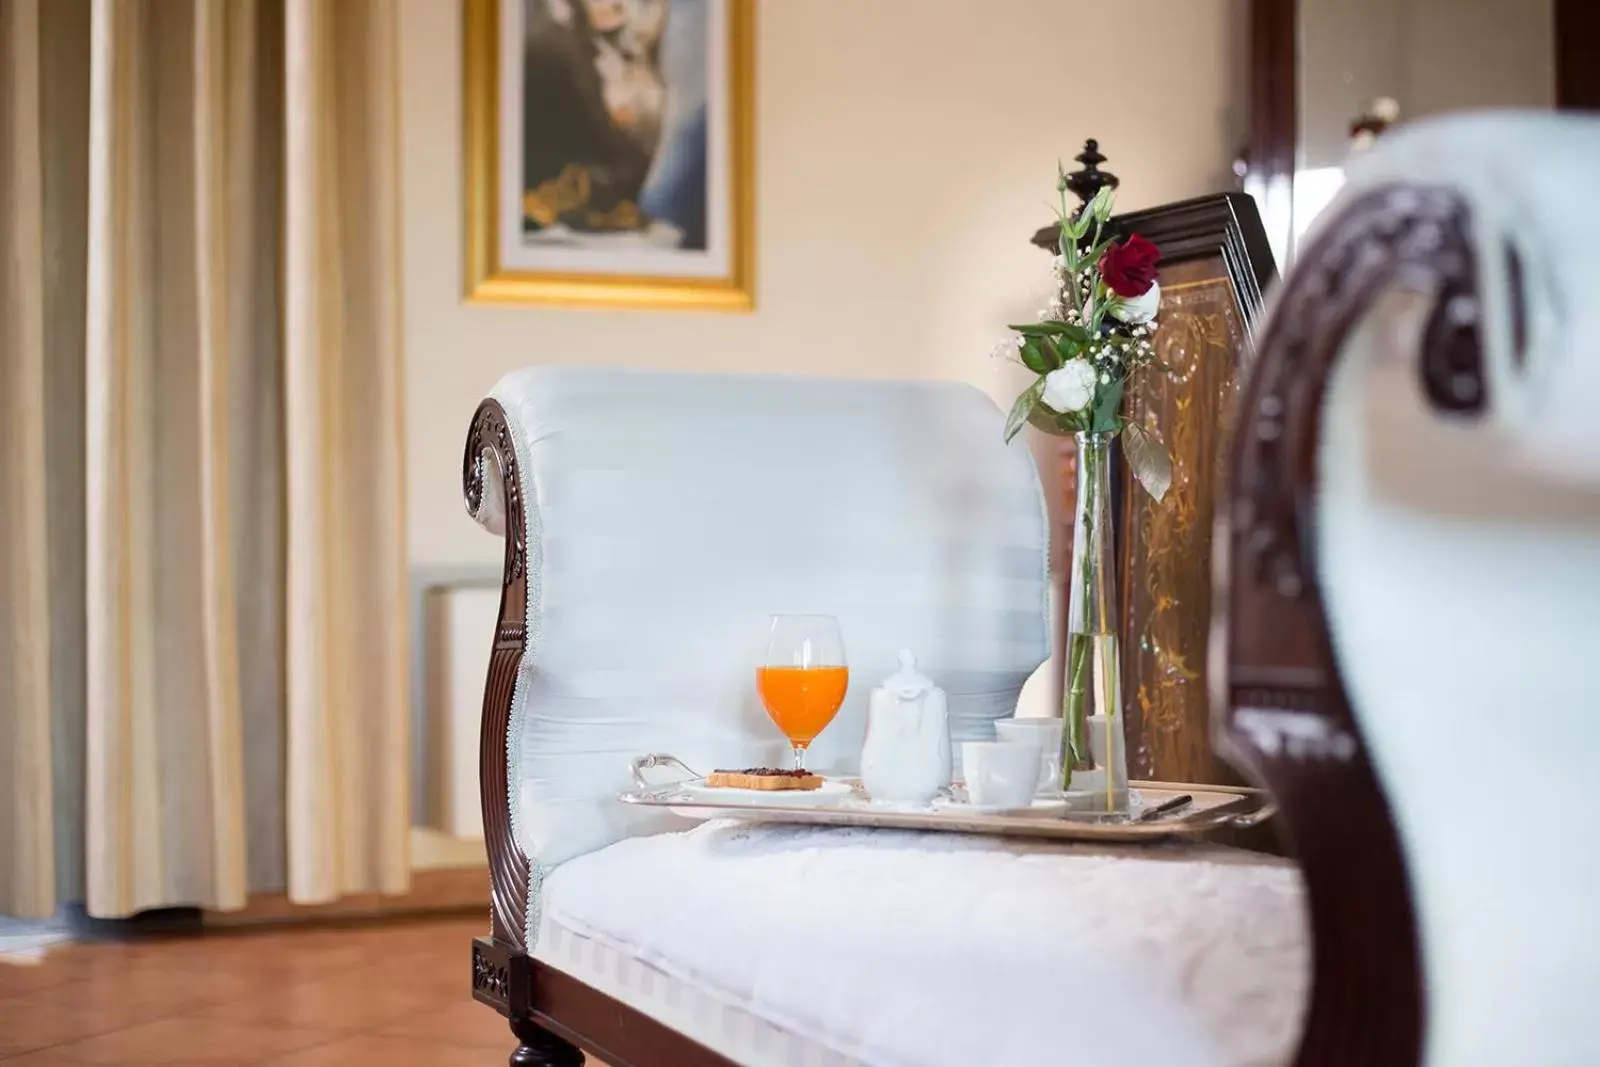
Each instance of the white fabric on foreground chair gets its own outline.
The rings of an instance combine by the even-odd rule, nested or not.
[[[1600,653],[1600,208],[1600,120],[1501,113],[1442,121],[1395,132],[1357,166],[1328,215],[1336,226],[1340,204],[1396,180],[1442,184],[1463,196],[1473,224],[1487,388],[1486,411],[1468,420],[1431,412],[1418,389],[1411,309],[1385,304],[1349,339],[1329,385],[1320,441],[1317,534],[1320,577],[1340,670],[1390,801],[1405,850],[1420,928],[1427,1013],[1425,1062],[1442,1067],[1513,1064],[1584,1065],[1600,1062],[1600,907],[1600,846],[1593,828],[1600,703],[1593,664]],[[1522,359],[1515,354],[1507,248],[1520,258],[1528,341]]]

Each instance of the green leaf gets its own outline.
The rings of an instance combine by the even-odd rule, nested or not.
[[[1133,475],[1156,502],[1161,502],[1172,485],[1173,475],[1171,460],[1165,445],[1155,433],[1137,421],[1130,421],[1123,432],[1123,449]]]
[[[1115,195],[1115,188],[1109,184],[1101,187],[1088,205],[1085,214],[1091,215],[1097,220],[1102,223],[1110,218],[1113,210]]]
[[[1085,262],[1090,262],[1097,265],[1101,257],[1115,241],[1111,238],[1106,238],[1093,246],[1085,252],[1083,258]]]
[[[1100,391],[1093,408],[1091,427],[1093,431],[1115,431],[1118,427],[1118,416],[1126,379],[1119,378],[1106,386]]]
[[[1008,415],[1005,426],[1004,439],[1008,444],[1021,429],[1038,403],[1044,389],[1044,378],[1040,377],[1027,389],[1017,399]]]
[[[1078,416],[1074,414],[1063,414],[1052,411],[1047,405],[1038,404],[1026,419],[1028,423],[1043,432],[1055,436],[1070,436],[1080,429]]]
[[[1055,344],[1050,337],[1042,337],[1037,339],[1036,347],[1040,366],[1035,373],[1046,374],[1060,365],[1060,356]]]
[[[1081,241],[1088,231],[1093,219],[1091,214],[1086,210],[1080,212],[1073,221],[1068,224],[1066,228],[1074,242]]]
[[[1108,310],[1107,304],[1104,300],[1095,305],[1090,328],[1091,328],[1096,336],[1099,336]]]
[[[1083,328],[1057,320],[1049,320],[1044,322],[1010,325],[1006,327],[1026,337],[1042,337],[1064,335],[1072,336],[1074,331],[1081,332]]]
[[[1041,340],[1045,346],[1051,345],[1047,337],[1029,337],[1022,346],[1019,354],[1022,362],[1028,369],[1038,374],[1044,374],[1053,368],[1041,347]]]
[[[1090,332],[1081,326],[1061,322],[1060,328],[1055,331],[1060,337],[1080,345],[1089,343],[1091,337]]]

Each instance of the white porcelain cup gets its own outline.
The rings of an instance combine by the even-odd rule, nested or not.
[[[999,808],[1020,808],[1030,806],[1037,788],[1040,756],[1038,744],[1021,741],[969,741],[962,744],[964,779],[969,803],[980,806]]]
[[[1060,791],[1061,755],[1064,722],[1058,718],[1014,718],[998,720],[995,724],[998,740],[1037,744],[1040,750],[1040,760],[1037,793],[1041,795],[1055,795]]]

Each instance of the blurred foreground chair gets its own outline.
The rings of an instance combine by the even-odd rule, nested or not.
[[[1313,990],[1299,1064],[1576,1067],[1600,1062],[1600,835],[1593,817],[1600,702],[1591,667],[1600,645],[1600,147],[1600,121],[1528,113],[1474,116],[1395,130],[1358,163],[1276,296],[1240,408],[1231,460],[1232,508],[1221,517],[1216,544],[1229,546],[1213,662],[1224,669],[1220,746],[1272,788],[1308,886],[1314,944]]]

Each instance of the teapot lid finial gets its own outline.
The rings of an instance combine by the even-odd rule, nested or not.
[[[904,699],[909,699],[936,688],[931,680],[917,670],[916,657],[909,649],[901,649],[898,654],[899,669],[882,683],[884,687]]]

